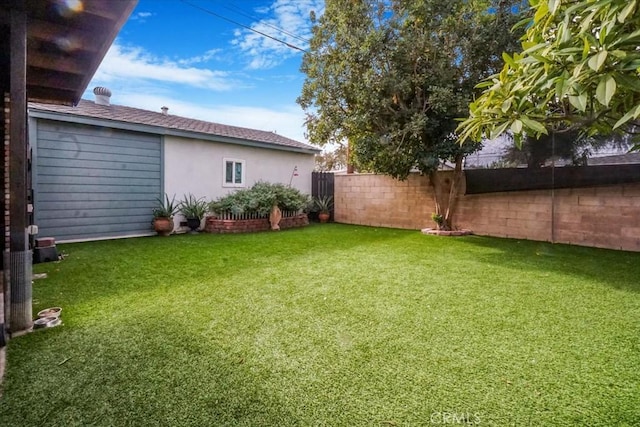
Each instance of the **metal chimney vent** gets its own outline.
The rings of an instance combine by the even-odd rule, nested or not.
[[[95,96],[95,103],[98,105],[110,106],[110,98],[112,94],[110,90],[108,88],[104,87],[96,87],[92,90]]]

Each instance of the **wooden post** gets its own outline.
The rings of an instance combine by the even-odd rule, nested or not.
[[[26,71],[27,41],[27,27],[25,10],[21,7],[13,7],[10,13],[10,140],[9,180],[10,206],[10,243],[9,247],[10,269],[10,321],[8,328],[13,333],[23,331],[32,327],[31,252],[28,247],[27,232],[27,156],[27,138],[26,131],[27,119]]]
[[[347,147],[346,145],[347,151],[346,156],[346,160],[347,166],[346,164],[347,169],[346,173],[349,174],[353,174],[354,172],[354,167],[352,162],[351,161],[350,141],[347,141]]]

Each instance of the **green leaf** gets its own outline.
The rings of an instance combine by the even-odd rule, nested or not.
[[[530,54],[539,50],[545,47],[547,47],[547,43],[543,43],[531,44],[527,43],[527,48],[521,53],[526,54]],[[523,43],[523,48],[525,44],[526,43]]]
[[[582,22],[580,28],[580,34],[587,32],[590,30],[592,22],[594,17],[598,11],[596,7]]]
[[[604,63],[605,63],[608,53],[606,50],[602,50],[595,55],[590,58],[588,62],[589,67],[593,70],[597,72],[598,72]]]
[[[572,36],[571,32],[568,27],[568,26],[563,23],[561,23],[558,27],[558,36],[561,44],[563,44],[567,43],[571,40]]]
[[[559,0],[549,0],[548,5],[549,12],[554,16],[557,10],[560,5],[561,1]]]
[[[501,107],[501,111],[504,113],[505,113],[510,109],[512,102],[513,98],[512,97],[507,99],[502,103]]]
[[[627,53],[625,51],[621,50],[612,50],[614,51],[609,51],[610,54],[615,57],[619,59],[623,59],[627,57]]]
[[[499,136],[504,133],[506,129],[509,125],[509,122],[505,122],[496,128],[493,129],[490,135],[489,139],[495,139]]]
[[[586,59],[589,53],[590,49],[590,45],[589,41],[587,37],[582,37],[583,43],[582,58],[585,59]]]
[[[486,80],[479,83],[474,87],[479,89],[483,88],[486,88],[492,86],[493,86],[494,82],[490,80]]]
[[[632,33],[626,35],[615,40],[610,44],[613,46],[618,46],[623,45],[629,42],[634,43],[636,42],[639,37],[640,39],[640,28]]]
[[[599,34],[598,39],[601,45],[604,45],[605,43],[607,33],[607,29],[606,27],[602,27],[600,30]]]
[[[511,125],[510,129],[514,134],[518,134],[522,132],[523,124],[522,120],[516,119]]]
[[[601,77],[600,81],[596,89],[596,99],[604,106],[608,107],[611,100],[616,91],[616,83],[614,78],[609,74]]]
[[[586,93],[583,93],[576,96],[575,95],[571,95],[567,98],[569,98],[569,102],[577,109],[582,112],[585,112],[587,107],[587,97]]]
[[[636,92],[640,92],[640,80],[636,77],[631,77],[627,75],[618,72],[615,76],[616,82],[622,86],[632,90]]]
[[[563,98],[566,94],[569,87],[570,87],[570,83],[568,82],[569,76],[566,70],[563,74],[556,79],[556,93],[559,98]]]
[[[548,134],[547,130],[542,123],[525,116],[521,116],[520,119],[524,125],[525,126],[530,129],[539,134]]]
[[[635,7],[636,5],[636,0],[632,0],[621,10],[617,17],[617,18],[620,23],[624,23],[626,19],[631,13]]]
[[[508,54],[505,52],[503,52],[502,55],[503,60],[512,68],[516,68],[516,64],[512,57]]]
[[[618,67],[618,69],[622,71],[626,71],[637,70],[640,66],[640,59],[634,59],[636,60],[629,61]]]
[[[624,116],[619,119],[613,127],[613,129],[616,129],[633,118],[633,119],[637,119],[640,115],[640,104],[634,108],[627,112]]]
[[[540,21],[549,12],[549,8],[547,3],[545,2],[540,2],[534,16],[534,23],[536,23]]]

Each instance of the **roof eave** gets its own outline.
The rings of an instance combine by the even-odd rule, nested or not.
[[[110,48],[119,32],[126,22],[136,6],[139,0],[129,0],[125,8],[112,27],[107,37],[104,38],[104,41],[97,54],[89,65],[89,69],[82,80],[73,100],[74,105],[77,105],[90,82],[104,58],[109,48]]]

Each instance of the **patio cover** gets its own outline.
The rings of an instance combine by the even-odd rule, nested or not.
[[[2,238],[3,253],[9,248],[10,266],[2,259],[3,272],[9,269],[9,283],[4,282],[4,324],[0,325],[0,341],[4,341],[4,331],[17,332],[31,328],[31,280],[29,250],[27,242],[29,174],[28,168],[27,119],[27,101],[73,105],[77,103],[118,32],[136,5],[137,0],[1,0],[0,5],[0,95],[4,101],[8,94],[10,109],[3,105],[0,110],[2,142],[9,141],[9,225],[5,222],[6,215],[0,219],[0,230],[9,226],[9,242]],[[6,188],[6,173],[1,173],[2,188]],[[5,197],[2,197],[0,209],[6,213]]]

